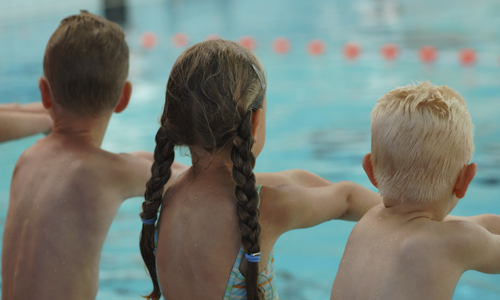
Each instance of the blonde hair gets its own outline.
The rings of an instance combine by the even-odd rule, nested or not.
[[[384,95],[378,102],[372,112],[372,150],[371,161],[376,182],[383,198],[392,200],[422,202],[432,202],[452,188],[460,171],[470,160],[474,151],[473,138],[473,125],[463,97],[458,93],[446,86],[435,86],[428,82],[423,82],[416,86],[412,85],[397,88]]]

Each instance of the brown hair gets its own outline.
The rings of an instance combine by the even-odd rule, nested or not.
[[[248,254],[260,252],[260,232],[258,204],[259,200],[253,170],[255,163],[255,157],[251,150],[254,142],[252,132],[252,111],[262,108],[265,94],[265,80],[263,67],[255,55],[244,47],[235,42],[222,40],[213,40],[196,44],[184,51],[174,64],[167,84],[166,99],[160,127],[156,136],[155,160],[152,167],[152,177],[147,184],[141,219],[154,218],[157,214],[162,201],[164,187],[171,175],[171,166],[174,160],[174,146],[179,145],[200,147],[213,154],[231,148],[231,157],[233,164],[233,178],[236,184],[235,192],[242,246]],[[154,225],[143,225],[140,242],[141,253],[153,282],[154,290],[147,298],[157,300],[161,295],[157,278],[154,251]],[[246,281],[247,299],[252,300],[262,298],[262,291],[258,286],[258,263],[247,262]]]
[[[103,18],[84,11],[80,13],[63,19],[47,44],[43,63],[44,73],[50,84],[54,99],[63,108],[81,117],[97,116],[114,108],[120,98],[123,86],[128,75],[129,59],[129,51],[125,39],[123,31],[120,26]]]

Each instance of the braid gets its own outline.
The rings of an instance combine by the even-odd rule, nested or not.
[[[142,205],[142,212],[140,215],[141,219],[147,219],[154,218],[157,214],[160,206],[162,202],[164,186],[171,177],[171,166],[174,160],[175,155],[174,148],[175,144],[168,139],[165,129],[161,126],[156,135],[156,145],[154,153],[154,162],[151,168],[152,176],[146,185],[145,200]],[[149,299],[158,300],[161,296],[161,292],[158,281],[156,269],[155,246],[154,238],[155,230],[155,224],[149,225],[143,224],[140,239],[140,250],[143,259],[149,272],[154,288],[153,292],[145,298]]]
[[[237,202],[237,212],[239,219],[239,228],[242,236],[241,241],[243,247],[248,254],[260,252],[260,243],[259,238],[261,230],[259,222],[259,209],[258,211],[259,198],[256,189],[256,185],[255,176],[253,170],[255,163],[255,157],[251,150],[254,142],[251,131],[252,127],[252,110],[249,110],[243,117],[237,133],[233,140],[234,145],[232,149],[231,156],[233,164],[233,178],[237,185],[235,191]],[[259,273],[258,264],[247,261],[246,275],[245,277],[247,296],[247,300],[257,300],[263,298],[263,293],[257,282]]]

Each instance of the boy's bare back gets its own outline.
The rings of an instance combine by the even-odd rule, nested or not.
[[[2,259],[2,294],[5,299],[94,299],[98,288],[100,255],[107,233],[120,205],[124,199],[143,194],[145,183],[148,179],[151,162],[143,158],[127,154],[112,154],[93,145],[78,141],[74,136],[70,137],[55,133],[39,141],[23,153],[16,166],[12,181],[8,215],[5,226]]]
[[[396,208],[385,208],[384,205],[379,205],[368,212],[355,226],[349,238],[332,290],[331,299],[403,299],[407,300],[418,299],[451,299],[458,281],[465,270],[471,269],[487,273],[500,271],[500,253],[491,253],[500,248],[500,236],[494,235],[481,226],[472,222],[483,224],[490,221],[500,223],[498,216],[484,215],[471,219],[443,221],[432,220],[434,214],[423,212],[403,212]]]
[[[126,109],[133,88],[127,80],[129,54],[122,29],[116,24],[86,12],[64,19],[49,41],[44,58],[44,76],[38,80],[42,102],[54,121],[52,133],[40,140],[22,154],[16,165],[11,183],[10,198],[2,245],[2,295],[4,299],[95,299],[98,290],[100,254],[108,231],[122,201],[128,198],[143,195],[153,159],[152,153],[115,154],[102,150],[101,146],[111,115]],[[182,167],[174,163],[173,174],[177,174]]]
[[[500,273],[500,215],[482,215],[471,217],[454,217],[448,215],[465,194],[476,172],[476,164],[468,164],[474,148],[472,140],[472,123],[463,99],[459,94],[445,86],[437,87],[426,82],[416,86],[409,86],[395,89],[382,97],[376,105],[372,114],[372,152],[364,157],[363,166],[371,182],[380,190],[384,203],[373,208],[364,215],[354,228],[347,243],[332,290],[331,299],[437,299],[452,299],[455,288],[462,274],[469,269],[487,273]]]

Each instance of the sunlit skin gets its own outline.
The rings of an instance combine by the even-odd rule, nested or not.
[[[16,103],[0,104],[0,143],[29,136],[40,133],[47,133],[51,131],[53,123],[48,111],[43,106],[41,102],[32,103],[21,105]]]
[[[486,273],[500,273],[500,216],[488,214],[470,217],[460,217],[448,216],[449,212],[455,207],[459,199],[463,198],[475,174],[477,166],[473,163],[465,166],[461,169],[454,184],[437,199],[427,203],[407,201],[402,202],[398,199],[384,199],[384,203],[373,208],[356,224],[349,238],[332,288],[331,299],[371,299],[375,300],[396,299],[414,300],[421,299],[438,300],[451,299],[460,276],[467,270],[474,270]],[[369,154],[363,159],[363,166],[371,182],[377,187]]]
[[[143,195],[153,159],[151,153],[143,152],[128,154],[115,154],[102,150],[101,146],[108,123],[113,112],[123,112],[129,101],[132,87],[129,82],[125,83],[120,99],[114,110],[93,118],[81,118],[63,110],[52,97],[50,86],[46,79],[40,77],[39,84],[43,104],[54,120],[54,127],[51,133],[38,141],[22,154],[16,165],[11,184],[9,206],[5,225],[2,248],[2,299],[95,299],[98,288],[100,255],[107,233],[121,203],[127,198]],[[179,173],[183,166],[175,164],[173,170],[174,174]]]
[[[241,245],[241,237],[238,227],[238,218],[235,208],[235,185],[232,175],[233,164],[230,158],[230,149],[212,156],[200,148],[191,147],[191,153],[195,153],[198,160],[193,160],[193,167],[168,184],[160,214],[158,244],[156,260],[159,279],[165,299],[221,299],[224,294],[231,270]],[[265,269],[273,246],[281,234],[292,229],[311,227],[332,219],[358,220],[370,208],[382,202],[379,195],[351,182],[333,183],[311,173],[299,169],[275,173],[256,173],[257,184],[262,184],[260,203],[260,224],[262,229],[260,240],[262,256],[259,266],[260,271]],[[266,99],[263,108],[254,112],[252,133],[255,141],[253,148],[254,154],[258,156],[263,148],[265,140],[265,129]],[[245,274],[245,259],[239,269]]]

